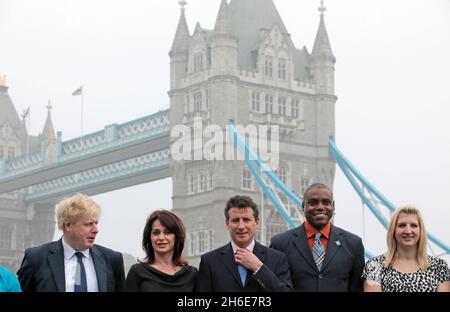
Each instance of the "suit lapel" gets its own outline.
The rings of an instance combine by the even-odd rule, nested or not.
[[[330,235],[327,248],[325,254],[325,258],[322,267],[322,271],[324,270],[331,261],[335,255],[337,251],[341,246],[342,242],[339,239],[342,233],[342,232],[332,225],[331,224]]]
[[[56,286],[59,292],[65,292],[65,280],[64,257],[64,253],[62,244],[61,239],[54,243],[51,249],[48,256],[48,261],[50,269],[53,275]]]
[[[107,267],[106,262],[103,255],[95,245],[93,245],[90,250],[90,254],[91,254],[95,269],[97,280],[98,288],[99,292],[106,292],[107,290],[107,273],[106,271]]]
[[[266,255],[266,253],[264,248],[262,245],[255,241],[255,245],[253,249],[253,252],[257,257],[263,264],[265,263]],[[246,278],[245,288],[246,286],[247,288],[249,281],[251,281],[250,277],[253,272],[249,270]]]
[[[263,246],[262,245],[255,241],[255,245],[253,251],[253,252],[257,257],[260,261],[264,263],[265,261],[266,254]]]
[[[306,231],[304,227],[304,223],[299,227],[298,231],[296,231],[294,235],[299,235],[293,240],[294,244],[297,249],[304,258],[309,265],[317,271],[317,266],[314,260],[311,249],[309,246],[308,239],[306,235]]]
[[[221,248],[220,252],[221,254],[221,260],[224,265],[231,274],[235,280],[238,284],[238,285],[242,285],[236,262],[235,261],[233,251],[231,244],[232,243],[229,243]]]

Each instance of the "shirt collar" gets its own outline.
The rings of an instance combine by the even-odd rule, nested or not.
[[[306,220],[305,219],[304,225],[305,223],[305,228],[307,237],[309,238],[314,237],[317,232],[320,232],[324,237],[328,239],[329,237],[330,232],[331,228],[331,224],[330,222],[321,230],[320,231],[315,228]]]
[[[246,249],[251,252],[253,252],[253,251],[255,244],[255,240],[253,239],[251,243],[244,249]],[[231,240],[231,244],[233,251],[233,253],[236,253],[237,248],[240,248],[232,241]]]
[[[73,248],[67,243],[65,241],[64,237],[61,239],[62,243],[64,252],[64,256],[65,260],[70,260],[74,255],[77,251]],[[84,249],[86,250],[79,251],[80,252],[88,259],[90,258],[90,254],[89,249]]]

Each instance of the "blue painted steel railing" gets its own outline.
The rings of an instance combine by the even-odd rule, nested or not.
[[[362,187],[358,185],[358,182],[369,191],[371,195],[377,199],[381,203],[392,213],[397,207],[384,196],[361,174],[336,146],[331,137],[329,140],[329,148],[331,155],[342,170],[344,174],[364,203],[374,215],[379,222],[387,229],[388,221],[382,214],[378,207],[364,194]],[[429,240],[442,249],[445,253],[450,254],[450,247],[429,232],[427,236]]]
[[[128,144],[128,143],[159,136],[165,134],[169,134],[170,129],[169,110],[165,110],[160,112],[119,125],[116,124],[108,126],[103,130],[61,143],[61,133],[58,134],[56,161],[60,165],[67,161],[96,154],[96,153]],[[3,179],[10,179],[14,177],[35,172],[49,165],[44,158],[43,150],[27,155],[21,156],[13,159],[4,161],[0,169],[0,181]]]
[[[138,174],[141,175],[146,172],[161,170],[169,167],[170,153],[169,149],[164,149],[159,151],[116,162],[66,176],[34,185],[28,188],[28,193],[25,197],[25,202],[30,202],[44,199],[53,198],[59,195],[64,194],[73,193],[84,189],[122,179],[129,177],[134,177]]]

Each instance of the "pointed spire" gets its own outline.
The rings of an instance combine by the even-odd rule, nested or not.
[[[43,140],[45,140],[49,142],[53,142],[56,141],[56,137],[55,133],[51,116],[51,109],[53,108],[49,99],[48,101],[48,105],[46,106],[47,110],[47,117],[43,130],[42,134],[43,136]]]
[[[214,31],[216,35],[226,35],[233,36],[232,22],[230,17],[229,6],[227,2],[227,0],[222,0],[216,21]]]
[[[171,50],[171,52],[173,52],[177,50],[181,50],[186,49],[189,45],[190,35],[188,27],[185,16],[185,7],[188,3],[184,0],[180,0],[179,3],[181,8],[180,9],[181,12],[179,21],[175,36]]]
[[[7,85],[6,84],[6,75],[2,75],[4,76],[0,76],[0,92],[7,93],[8,89]]]
[[[312,53],[313,56],[323,54],[333,56],[330,43],[325,24],[324,19],[324,12],[327,10],[324,6],[323,1],[321,1],[321,6],[317,9],[320,13],[320,22],[318,30],[316,36],[313,48]]]
[[[4,76],[0,76],[0,86],[6,86],[6,75],[2,75]]]

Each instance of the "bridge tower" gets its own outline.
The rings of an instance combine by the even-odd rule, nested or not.
[[[312,182],[321,181],[333,186],[335,165],[327,150],[328,136],[334,137],[334,107],[336,99],[334,92],[334,67],[335,59],[331,50],[323,15],[325,8],[321,5],[319,26],[311,55],[305,47],[301,49],[296,48],[272,0],[222,0],[213,30],[204,28],[198,22],[191,36],[187,26],[185,14],[186,1],[181,1],[181,14],[173,45],[169,54],[171,61],[170,119],[172,131],[171,146],[177,143],[181,137],[189,141],[186,133],[180,135],[179,126],[186,126],[194,137],[197,130],[208,125],[217,125],[223,129],[223,137],[227,138],[224,130],[230,117],[239,125],[279,125],[279,163],[277,173],[295,193],[302,194],[306,186]],[[187,229],[186,256],[191,263],[197,264],[200,255],[230,241],[225,225],[223,212],[226,201],[237,193],[251,196],[261,208],[262,194],[242,161],[234,160],[206,160],[201,153],[201,145],[191,141],[194,151],[190,157],[171,161],[171,171],[173,183],[173,209],[185,222]],[[263,228],[258,239],[265,244],[275,234],[288,228],[266,199],[264,206]],[[203,144],[211,139],[202,135]],[[222,154],[227,155],[227,147]]]
[[[23,257],[24,248],[41,244],[52,240],[55,227],[55,213],[54,204],[48,203],[38,203],[28,204],[24,202],[25,190],[18,190],[0,195],[0,263],[13,270],[17,270]],[[4,165],[8,160],[25,154],[30,150],[41,150],[47,157],[51,157],[52,145],[51,139],[55,137],[49,109],[47,120],[42,134],[38,136],[30,136],[27,132],[25,122],[29,115],[30,110],[25,110],[20,118],[10,98],[5,79],[0,79],[0,167]]]

